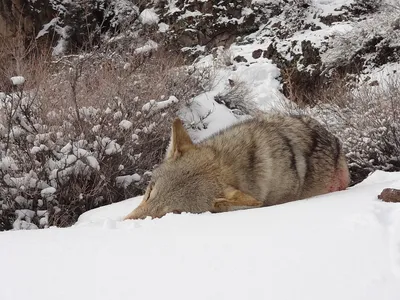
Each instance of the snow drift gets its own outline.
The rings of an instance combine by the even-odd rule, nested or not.
[[[65,229],[52,228],[38,231],[26,231],[6,232],[0,234],[0,255],[3,259],[2,263],[0,299],[5,300],[29,298],[33,300],[56,299],[170,299],[291,299],[396,300],[400,298],[400,204],[380,202],[376,196],[385,187],[400,188],[400,173],[386,173],[377,171],[365,181],[349,190],[276,206],[217,214],[183,215],[168,215],[160,219],[122,222],[121,218],[140,202],[140,197],[87,212],[83,215],[75,226]]]

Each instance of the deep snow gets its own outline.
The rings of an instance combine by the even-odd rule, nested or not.
[[[362,183],[348,190],[277,206],[217,214],[194,214],[168,215],[161,219],[134,221],[119,221],[140,202],[140,197],[86,212],[74,227],[64,229],[52,228],[43,230],[6,232],[0,233],[1,281],[0,300],[24,299],[39,300],[50,299],[67,300],[108,299],[286,299],[396,300],[400,299],[400,204],[380,202],[376,197],[384,187],[400,188],[400,173],[386,173],[378,171]]]

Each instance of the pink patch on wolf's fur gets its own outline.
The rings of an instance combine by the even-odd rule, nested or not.
[[[350,182],[349,173],[347,169],[339,169],[335,174],[329,187],[329,192],[333,192],[343,190],[345,190],[348,186]]]

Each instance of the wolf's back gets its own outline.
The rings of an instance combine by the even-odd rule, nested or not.
[[[295,116],[273,115],[260,119],[252,119],[236,125],[216,135],[200,144],[214,149],[221,163],[222,170],[221,175],[227,183],[256,198],[263,201],[265,205],[277,204],[292,201],[346,188],[349,183],[349,175],[345,158],[339,140],[315,120],[307,116]]]

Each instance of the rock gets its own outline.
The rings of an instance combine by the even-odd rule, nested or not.
[[[393,202],[400,203],[400,190],[398,189],[389,188],[385,188],[377,198],[385,202]]]
[[[159,0],[159,4],[160,21],[170,26],[170,32],[174,34],[167,36],[169,46],[172,45],[179,49],[196,45],[205,46],[207,51],[220,46],[227,48],[234,42],[236,38],[255,32],[259,29],[259,19],[255,17],[263,14],[269,17],[269,13],[254,9],[254,5],[251,0],[243,0],[233,1],[223,0],[219,1],[217,6],[214,1],[182,0],[176,1],[175,6],[176,8],[174,14],[168,13],[169,2],[165,0]],[[194,32],[190,35],[182,35],[187,31]],[[201,38],[197,37],[198,32],[202,34]]]
[[[254,51],[253,50],[252,56],[255,60],[256,59],[260,58],[263,53],[263,50],[259,49],[258,49]]]
[[[290,62],[285,59],[277,49],[276,47],[276,43],[271,43],[266,50],[263,51],[263,58],[271,59],[273,63],[277,65],[278,68],[282,69],[287,68],[290,64]]]
[[[321,22],[326,25],[331,26],[333,23],[346,21],[348,19],[347,15],[343,14],[333,14],[335,15],[330,14],[329,15],[323,16],[319,16]]]
[[[246,62],[248,62],[246,58],[240,55],[236,56],[233,60],[239,63],[242,62],[248,63]]]
[[[314,64],[320,64],[321,62],[320,54],[318,49],[313,47],[311,41],[307,40],[303,40],[301,43],[302,52],[303,54],[303,58],[300,62],[305,66],[311,65]]]
[[[393,23],[392,26],[394,30],[400,30],[400,18],[396,19]]]
[[[379,86],[379,82],[376,80],[375,80],[371,82],[370,81],[369,86]]]

